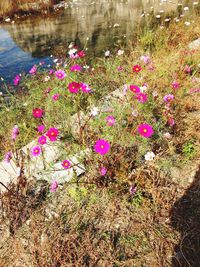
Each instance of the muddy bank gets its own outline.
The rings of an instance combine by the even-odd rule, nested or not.
[[[0,21],[5,20],[9,21],[10,18],[16,18],[20,16],[27,15],[42,14],[46,14],[46,13],[60,8],[65,7],[66,1],[56,0],[15,0],[17,1],[9,0],[4,0],[0,2]]]

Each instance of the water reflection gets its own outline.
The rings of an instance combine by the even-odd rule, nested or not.
[[[83,47],[87,45],[89,53],[91,53],[95,56],[112,47],[118,47],[122,44],[127,44],[133,37],[138,26],[145,22],[145,17],[151,17],[152,13],[161,15],[161,21],[165,13],[169,14],[177,11],[179,0],[170,1],[148,0],[100,0],[96,1],[88,0],[77,0],[71,2],[67,9],[63,10],[59,15],[54,15],[47,18],[29,18],[23,21],[1,25],[0,34],[0,76],[7,77],[8,80],[17,73],[26,70],[32,65],[39,62],[42,57],[47,59],[54,48],[59,45],[66,46],[72,41]],[[185,1],[188,3],[192,4],[193,1]]]

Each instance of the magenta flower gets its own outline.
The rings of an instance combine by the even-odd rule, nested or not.
[[[35,156],[39,156],[41,153],[41,147],[40,146],[36,146],[32,148],[31,151],[31,155],[35,157]]]
[[[33,109],[32,113],[35,118],[41,118],[43,116],[44,112],[45,111],[39,108],[34,108],[36,109]]]
[[[53,101],[57,101],[59,99],[60,95],[60,94],[57,93],[53,95],[52,98]]]
[[[138,86],[134,85],[130,85],[130,90],[135,94],[141,93],[140,92],[140,88]]]
[[[85,51],[81,50],[82,51],[77,52],[78,57],[81,58],[85,56],[85,54],[86,56]]]
[[[76,82],[72,82],[68,84],[68,88],[71,93],[78,93],[78,92],[80,88],[80,84]]]
[[[45,126],[43,125],[41,125],[37,127],[37,129],[39,133],[43,133],[45,129]]]
[[[142,93],[138,93],[136,96],[136,98],[139,102],[144,103],[146,102],[148,98],[147,94]]]
[[[9,163],[12,158],[12,152],[10,151],[8,152],[7,152],[4,158],[4,161],[8,163]]]
[[[104,155],[108,153],[110,149],[110,143],[109,145],[108,141],[101,139],[97,141],[94,146],[95,152],[101,154],[99,155]]]
[[[19,127],[16,125],[15,125],[12,130],[12,139],[15,140],[16,140],[16,139],[19,134]]]
[[[191,72],[191,67],[188,65],[187,64],[184,68],[184,72],[190,74]]]
[[[133,72],[138,73],[142,70],[142,67],[139,65],[135,65],[134,67],[133,65],[133,69],[132,67]]]
[[[122,66],[118,66],[117,69],[117,71],[123,71],[123,67]]]
[[[173,89],[179,89],[180,85],[178,82],[175,81],[171,84]]]
[[[107,116],[106,119],[108,127],[109,126],[113,126],[115,124],[116,120],[113,116]]]
[[[91,92],[91,88],[89,87],[90,86],[84,83],[80,83],[80,87],[82,91],[82,92],[87,93]]]
[[[47,139],[46,136],[43,135],[38,138],[38,143],[42,145],[45,145],[47,143]]]
[[[66,160],[65,159],[62,163],[63,168],[68,169],[69,169],[71,165],[70,161]]]
[[[174,95],[170,94],[166,95],[165,95],[163,99],[165,102],[170,102],[174,99]]]
[[[59,132],[57,128],[51,128],[47,131],[46,136],[50,137],[49,138],[51,142],[52,140],[52,142],[56,141],[59,134]]]
[[[103,176],[105,176],[107,172],[107,169],[105,167],[101,167],[100,170],[100,174]]]
[[[29,73],[33,75],[36,74],[37,70],[37,68],[35,64],[29,71]]]
[[[131,195],[135,195],[135,194],[137,190],[136,186],[132,185],[129,190],[129,191]]]
[[[50,71],[49,69],[49,75],[53,74],[55,72],[52,68]]]
[[[59,80],[63,80],[66,76],[66,73],[62,70],[57,70],[59,71],[55,71],[55,75]]]
[[[138,133],[144,137],[147,138],[151,137],[154,133],[153,127],[151,125],[147,124],[140,124],[137,129]]]
[[[73,72],[78,72],[82,71],[82,67],[79,65],[74,65],[70,67],[70,70]]]
[[[16,75],[14,79],[13,84],[16,86],[19,84],[21,77],[18,75]]]
[[[50,192],[54,193],[54,191],[55,193],[58,187],[58,182],[57,181],[53,181],[50,188]]]

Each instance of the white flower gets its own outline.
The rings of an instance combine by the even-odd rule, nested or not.
[[[183,11],[188,11],[189,10],[189,6],[188,8],[187,6],[183,8],[185,10]]]
[[[23,105],[23,106],[27,106],[28,104],[26,101]]]
[[[119,27],[119,24],[116,23],[116,25],[115,23],[113,27]]]
[[[138,112],[137,110],[133,110],[132,112],[132,116],[137,117],[139,113]]]
[[[108,49],[105,53],[105,57],[109,57],[110,55],[110,51]]]
[[[44,79],[45,83],[46,82],[50,80],[50,76],[46,76]]]
[[[119,56],[124,54],[124,50],[118,50],[117,53],[118,57]]]
[[[147,91],[147,86],[144,86],[140,87],[141,94],[142,93],[143,93]]]
[[[75,54],[77,51],[77,49],[73,48],[69,50],[68,54],[71,55]]]
[[[6,18],[5,21],[6,22],[10,22],[12,20],[10,18]]]
[[[71,42],[68,47],[69,49],[73,48],[74,44],[75,43]]]
[[[154,160],[155,156],[156,155],[152,152],[147,152],[145,155],[145,159],[146,161],[150,161]]]
[[[164,138],[169,139],[171,139],[171,137],[170,133],[166,132],[168,133],[164,133],[163,137],[164,135]]]
[[[186,26],[190,26],[190,22],[186,21],[185,24]]]
[[[94,116],[98,115],[99,111],[100,110],[96,107],[93,107],[91,110],[90,114],[93,116]]]
[[[158,92],[157,91],[153,91],[152,93],[153,97],[157,97],[158,96]]]

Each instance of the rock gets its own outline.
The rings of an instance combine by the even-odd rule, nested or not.
[[[193,50],[200,49],[200,38],[197,39],[193,41],[188,45],[189,49]]]
[[[172,167],[170,170],[170,175],[173,181],[183,186],[187,186],[192,183],[195,177],[195,176],[199,169],[200,162],[192,162],[194,163],[189,163],[183,168],[176,167]]]

